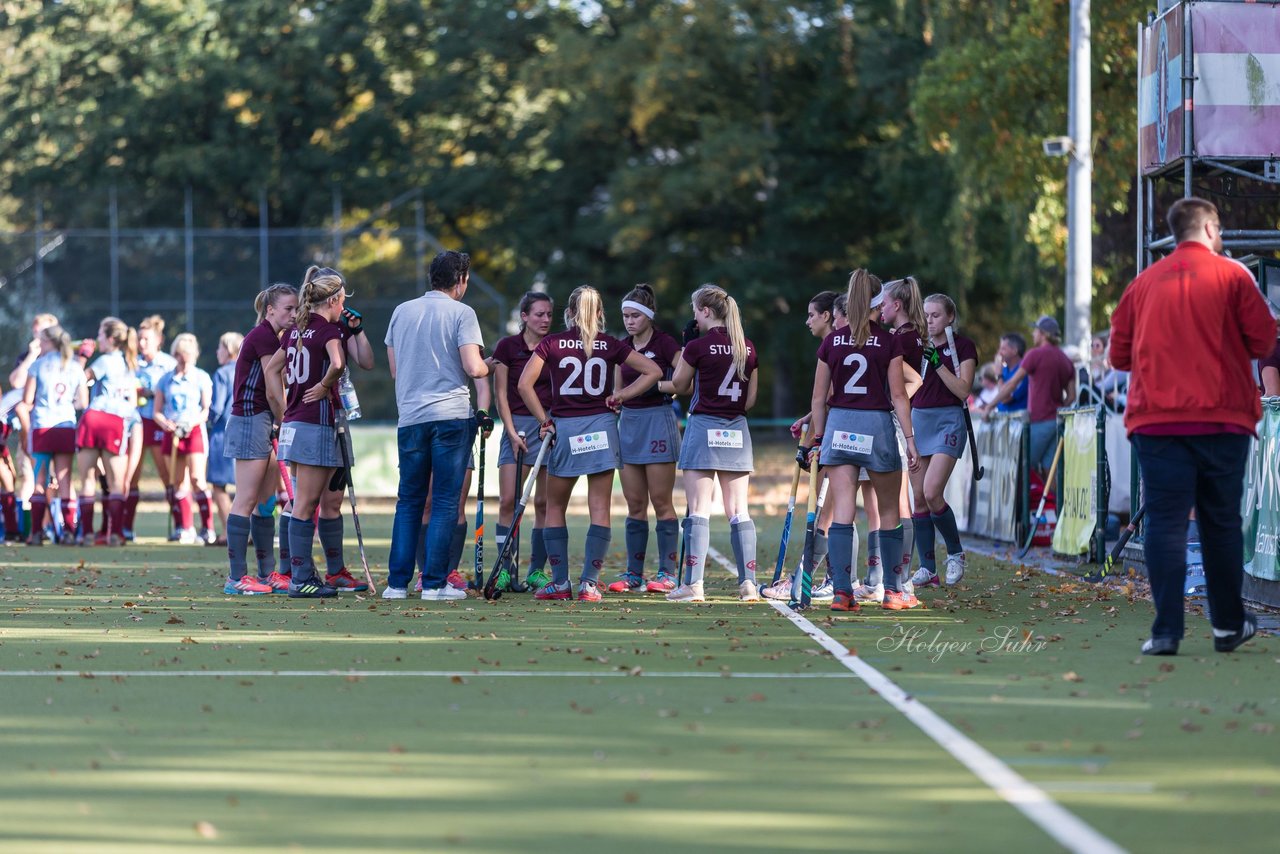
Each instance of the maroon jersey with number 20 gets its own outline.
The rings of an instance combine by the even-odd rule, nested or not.
[[[300,422],[328,426],[334,426],[334,411],[333,394],[313,403],[304,403],[303,398],[306,392],[323,378],[331,366],[326,344],[333,340],[341,341],[341,327],[315,314],[310,317],[306,331],[300,333],[296,326],[290,327],[281,344],[286,350],[286,409],[282,422]]]
[[[757,350],[750,341],[746,339],[747,355],[743,378],[739,377],[734,369],[732,350],[726,327],[716,327],[694,339],[683,350],[682,359],[695,370],[696,376],[691,413],[731,419],[745,415],[748,383],[758,365]]]
[[[625,361],[633,350],[630,345],[609,335],[598,334],[593,341],[593,353],[585,357],[580,332],[576,326],[562,332],[547,335],[539,344],[533,353],[544,360],[543,375],[551,379],[552,400],[550,414],[555,417],[574,417],[604,414],[610,411],[606,404],[613,367]]]
[[[830,402],[831,408],[886,411],[893,409],[888,389],[888,371],[893,358],[900,356],[900,339],[878,323],[871,322],[867,339],[861,347],[856,346],[854,332],[850,326],[832,332],[823,341],[818,351],[818,358],[830,368],[832,388]]]

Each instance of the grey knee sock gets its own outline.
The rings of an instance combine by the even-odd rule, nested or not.
[[[688,521],[687,565],[685,583],[690,585],[702,582],[704,577],[705,561],[709,548],[709,519],[705,517],[691,516]]]
[[[292,571],[290,542],[291,538],[290,529],[291,515],[281,512],[279,530],[279,573],[289,575]]]
[[[551,570],[553,582],[558,585],[568,584],[569,580],[568,557],[568,527],[541,528]]]
[[[757,554],[757,538],[754,522],[749,519],[741,522],[731,524],[731,547],[734,554],[739,584],[747,580],[756,581]]]
[[[456,523],[451,539],[448,558],[447,571],[457,570],[459,567],[465,543],[468,527],[466,522]]]
[[[916,550],[918,551],[920,567],[926,569],[931,573],[936,573],[935,544],[935,530],[932,515],[927,513],[913,515],[912,520],[914,524]]]
[[[311,520],[291,519],[289,526],[290,563],[292,579],[296,583],[304,581],[314,575],[314,567],[311,561],[312,546],[316,527]]]
[[[895,568],[900,566],[903,548],[903,530],[900,526],[892,530],[883,529],[879,531],[882,565],[886,567]],[[899,572],[885,572],[886,590],[900,591],[903,577]]]
[[[830,553],[834,591],[852,594],[852,569],[857,560],[857,533],[854,524],[834,523],[829,527]]]
[[[643,577],[649,534],[649,528],[647,519],[639,519],[627,518],[625,524],[625,541],[627,552],[627,572],[632,575]]]
[[[249,517],[250,530],[254,545],[257,564],[257,574],[260,579],[266,579],[276,567],[275,558],[272,547],[275,541],[275,527],[274,516],[260,516],[255,513]]]
[[[611,528],[592,524],[589,528],[586,536],[584,560],[580,581],[597,583],[602,569],[604,558],[607,553],[611,540]]]
[[[963,553],[963,547],[961,542],[957,524],[953,510],[948,506],[944,506],[942,513],[931,514],[934,527],[938,533],[942,535],[948,555]]]
[[[531,539],[529,572],[533,572],[544,568],[547,562],[548,554],[544,538],[544,528],[534,528],[531,532]]]
[[[332,519],[320,518],[318,528],[320,541],[325,557],[327,573],[331,575],[336,574],[344,568],[343,549],[343,541],[344,525],[343,520],[340,516]]]
[[[673,576],[677,573],[679,525],[679,521],[675,519],[659,519],[656,524],[656,530],[657,546],[659,554],[659,572],[668,575]]]
[[[808,570],[815,587],[820,580],[816,574],[813,568],[821,567],[828,557],[829,551],[829,541],[827,532],[815,528],[813,555],[813,565]],[[801,559],[803,562],[803,554]]]
[[[226,524],[226,533],[229,563],[229,577],[236,582],[247,574],[247,546],[251,528],[249,517],[229,513]]]
[[[498,555],[501,555],[510,535],[510,527],[499,523],[496,526],[495,543],[495,547]]]
[[[873,587],[883,583],[884,570],[880,548],[879,531],[869,531],[867,547],[868,552],[866,584]]]

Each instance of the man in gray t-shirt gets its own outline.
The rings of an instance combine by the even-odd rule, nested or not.
[[[431,291],[395,308],[385,340],[391,372],[395,383],[398,417],[399,485],[389,561],[389,580],[383,598],[404,598],[413,571],[420,523],[428,490],[431,486],[432,508],[427,532],[422,599],[464,598],[466,593],[446,585],[448,554],[470,447],[478,424],[493,424],[485,412],[472,416],[467,379],[487,377],[489,370],[482,357],[482,339],[475,311],[461,301],[468,287],[470,258],[465,254],[446,250],[435,257],[430,268]]]

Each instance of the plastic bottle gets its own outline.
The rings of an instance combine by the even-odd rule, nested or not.
[[[358,420],[361,416],[362,412],[355,387],[350,378],[349,369],[345,368],[339,381],[338,389],[339,397],[348,421]]]

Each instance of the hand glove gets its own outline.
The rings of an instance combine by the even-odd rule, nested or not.
[[[796,463],[803,471],[810,471],[809,450],[804,445],[799,446],[795,456]]]
[[[935,347],[927,344],[923,351],[923,355],[928,364],[936,368],[940,366],[942,361],[941,352]]]
[[[492,432],[494,426],[494,422],[492,418],[486,410],[477,410],[475,417],[477,425],[484,435],[487,436]]]
[[[278,441],[280,430],[280,425],[272,422],[270,433],[270,439],[273,443]]]
[[[349,482],[348,473],[348,469],[344,466],[337,467],[328,484],[328,490],[331,492],[340,492],[345,490]]]
[[[361,313],[348,307],[344,307],[340,318],[342,325],[349,329],[352,333],[363,332],[362,323],[363,321]]]
[[[684,328],[682,334],[682,342],[683,346],[687,346],[699,337],[700,333],[696,320],[691,319]]]
[[[77,350],[77,356],[86,360],[92,357],[96,349],[96,343],[91,339],[83,339],[80,343]]]

